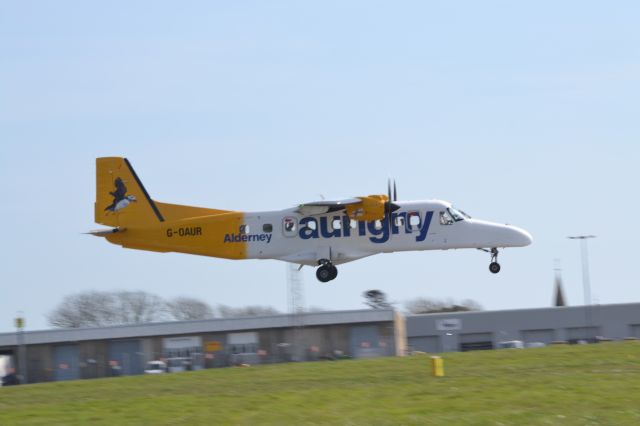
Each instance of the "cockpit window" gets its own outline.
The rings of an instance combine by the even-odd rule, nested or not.
[[[447,208],[448,211],[456,222],[464,220],[465,218],[469,220],[470,216],[464,212],[460,210],[458,210],[454,208]]]
[[[440,211],[439,216],[440,214],[440,224],[443,225],[450,225],[454,223],[454,220],[448,210],[444,211]]]

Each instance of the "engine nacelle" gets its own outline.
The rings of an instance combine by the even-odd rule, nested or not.
[[[385,205],[388,200],[387,195],[368,195],[370,196],[356,197],[363,201],[360,203],[347,206],[346,211],[349,217],[358,221],[368,221],[383,220],[385,216]]]

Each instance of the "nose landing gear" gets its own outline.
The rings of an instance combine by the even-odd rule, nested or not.
[[[498,249],[496,248],[492,248],[490,252],[491,254],[491,262],[489,266],[489,270],[493,273],[496,274],[501,271],[499,270],[501,269],[500,265],[497,260],[498,260]]]
[[[320,265],[316,271],[316,276],[319,281],[323,282],[327,282],[332,280],[336,278],[338,274],[338,270],[332,263],[332,262],[326,259],[323,259],[318,262]]]

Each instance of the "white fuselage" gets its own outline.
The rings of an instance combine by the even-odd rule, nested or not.
[[[436,200],[425,201],[395,202],[400,208],[391,214],[391,219],[370,222],[350,220],[343,211],[307,216],[298,213],[296,208],[279,211],[245,213],[245,223],[249,226],[249,235],[257,235],[248,241],[247,258],[268,259],[277,259],[294,263],[314,266],[324,259],[339,264],[379,253],[419,250],[445,250],[449,249],[521,247],[531,244],[532,238],[528,232],[518,227],[470,218],[456,210],[448,202]]]

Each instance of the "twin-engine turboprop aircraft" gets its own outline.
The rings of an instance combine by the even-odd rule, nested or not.
[[[517,227],[474,219],[445,201],[398,201],[394,183],[393,196],[390,183],[387,195],[367,195],[339,201],[315,201],[280,211],[246,212],[213,209],[163,203],[152,200],[127,159],[115,157],[97,158],[97,190],[95,206],[95,221],[112,228],[89,232],[121,247],[161,252],[178,252],[232,259],[275,259],[302,265],[317,266],[316,277],[324,283],[337,278],[337,265],[380,253],[416,250],[440,250],[470,248],[480,249],[491,253],[490,272],[497,273],[501,270],[498,261],[498,248],[528,246],[533,239],[527,231]]]

